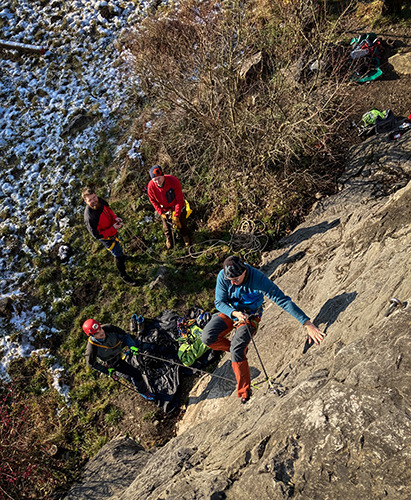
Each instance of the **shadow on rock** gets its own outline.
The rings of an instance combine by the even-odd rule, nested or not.
[[[318,325],[325,324],[325,327],[322,329],[324,333],[327,333],[328,328],[336,321],[341,312],[347,309],[348,306],[355,300],[357,296],[357,292],[353,291],[355,292],[347,293],[345,292],[331,299],[327,300],[313,321],[314,324]],[[308,349],[314,345],[314,343],[309,343],[308,337],[304,346],[303,353],[304,355],[308,350]]]
[[[291,235],[285,238],[280,241],[280,245],[289,247],[284,253],[272,261],[260,267],[260,270],[268,275],[272,274],[282,265],[287,264],[286,268],[305,257],[305,252],[301,251],[293,255],[291,253],[295,247],[305,240],[309,239],[316,234],[322,234],[335,227],[341,223],[339,218],[330,222],[326,221],[310,227],[298,229]]]
[[[212,375],[216,375],[219,377],[224,377],[224,379],[211,376],[211,377],[206,386],[205,384],[205,380],[201,379],[197,387],[196,395],[190,397],[188,405],[194,405],[202,401],[206,400],[223,398],[231,395],[236,387],[236,382],[234,374],[231,367],[231,363],[228,359],[224,364],[215,371]],[[253,377],[253,370],[252,375]]]

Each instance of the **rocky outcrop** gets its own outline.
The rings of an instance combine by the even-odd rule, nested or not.
[[[328,335],[320,346],[306,345],[304,328],[274,304],[267,303],[260,328],[255,340],[266,369],[275,382],[287,389],[283,397],[269,392],[254,348],[250,345],[249,358],[255,387],[251,401],[241,406],[235,394],[235,386],[228,381],[204,376],[193,391],[177,437],[155,452],[139,452],[134,462],[131,458],[127,464],[134,479],[123,491],[90,492],[75,498],[108,498],[120,500],[167,499],[327,499],[373,499],[380,498],[405,499],[411,497],[410,449],[411,345],[410,270],[411,132],[396,142],[387,142],[381,137],[372,138],[352,150],[349,166],[341,181],[341,191],[333,197],[320,201],[305,222],[274,251],[265,255],[263,269]],[[228,378],[232,377],[229,359],[224,357],[216,373]],[[397,297],[406,305],[385,316],[391,297]],[[85,473],[85,485],[91,478]],[[109,443],[105,453],[115,445]],[[111,481],[117,480],[115,470]]]
[[[388,59],[388,62],[393,66],[394,70],[398,73],[407,75],[411,74],[411,53],[407,53],[403,54],[396,54]]]
[[[135,477],[135,470],[144,467],[150,455],[150,452],[145,452],[143,447],[130,438],[119,436],[111,441],[109,445],[102,448],[98,454],[87,465],[83,473],[85,480],[81,483],[72,488],[66,498],[73,500],[81,498],[109,498],[116,494],[120,493],[129,486]]]

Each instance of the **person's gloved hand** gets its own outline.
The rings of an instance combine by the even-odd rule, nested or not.
[[[173,219],[173,223],[177,226],[177,228],[181,229],[181,223],[179,217],[175,217],[174,215]]]
[[[131,346],[130,349],[131,353],[135,355],[138,355],[139,353],[139,349],[135,346]]]
[[[108,368],[108,376],[111,378],[115,379],[115,374],[114,376],[115,370],[114,368]]]
[[[166,213],[162,213],[161,215],[161,219],[162,217],[165,221],[167,218],[167,217]]]

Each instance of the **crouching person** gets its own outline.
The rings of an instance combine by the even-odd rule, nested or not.
[[[87,364],[94,369],[111,377],[117,372],[130,377],[137,390],[142,397],[148,400],[153,401],[155,397],[149,390],[139,370],[122,359],[123,353],[123,348],[127,346],[131,351],[138,352],[136,345],[130,335],[120,328],[109,324],[101,325],[101,323],[93,319],[88,319],[83,324],[82,328],[89,338],[88,341],[85,355]]]

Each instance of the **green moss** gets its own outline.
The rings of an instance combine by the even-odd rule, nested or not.
[[[123,417],[125,412],[116,406],[110,404],[105,408],[104,413],[104,420],[107,425],[114,425],[119,422]]]

